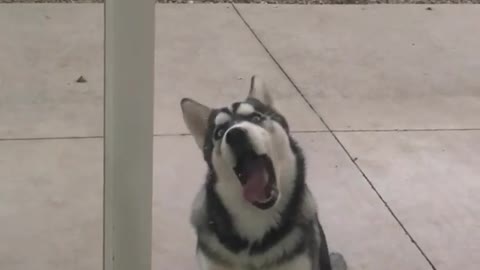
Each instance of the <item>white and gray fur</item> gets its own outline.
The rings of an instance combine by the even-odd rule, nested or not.
[[[337,253],[329,254],[326,238],[317,216],[316,204],[305,182],[305,159],[299,146],[290,135],[289,128],[286,120],[275,108],[272,97],[259,79],[254,76],[251,81],[250,91],[246,100],[234,103],[228,107],[213,109],[185,97],[181,102],[184,120],[203,154],[208,170],[205,182],[195,199],[191,216],[191,221],[197,236],[197,258],[201,270],[269,270],[346,270],[346,264],[341,255]],[[223,139],[230,129],[240,126],[246,130],[257,153],[266,154],[271,158],[275,172],[279,194],[279,198],[271,208],[262,210],[253,206],[242,197],[241,185],[233,169],[235,157]],[[255,118],[251,115],[261,116],[261,121]]]

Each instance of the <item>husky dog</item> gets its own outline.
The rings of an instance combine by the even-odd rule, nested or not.
[[[305,159],[299,146],[290,135],[287,120],[275,109],[272,97],[259,79],[253,76],[248,97],[243,102],[236,102],[227,107],[213,109],[187,98],[182,99],[181,106],[185,123],[203,154],[208,170],[205,182],[195,199],[191,216],[191,221],[197,236],[197,258],[201,270],[346,270],[346,264],[342,256],[337,253],[329,254],[326,238],[317,217],[316,204],[305,182]]]

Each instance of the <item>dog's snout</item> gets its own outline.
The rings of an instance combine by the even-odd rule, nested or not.
[[[229,145],[231,150],[235,156],[240,157],[238,156],[243,156],[247,154],[252,152],[252,145],[249,138],[248,133],[244,128],[239,127],[235,127],[231,129],[226,133],[225,142]]]
[[[231,146],[239,146],[246,143],[247,141],[247,133],[244,129],[240,128],[234,128],[230,130],[229,130],[226,135],[226,142]]]

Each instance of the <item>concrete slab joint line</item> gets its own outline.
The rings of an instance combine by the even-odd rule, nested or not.
[[[297,134],[304,134],[327,133],[390,133],[420,132],[448,132],[471,131],[480,131],[480,128],[473,128],[469,129],[403,129],[399,129],[367,130],[304,130],[294,130],[290,133]],[[0,142],[17,141],[34,141],[57,140],[74,140],[97,139],[102,139],[105,137],[101,135],[94,135],[90,136],[63,136],[41,137],[8,137],[0,138]],[[191,133],[159,133],[152,136],[155,137],[174,137],[191,136]]]
[[[281,71],[287,78],[292,85],[314,113],[325,126],[336,141],[355,166],[362,176],[385,206],[387,210],[395,220],[410,240],[428,263],[430,265],[431,269],[436,270],[435,266],[420,246],[393,211],[386,201],[360,167],[356,161],[356,159],[350,153],[336,135],[334,129],[333,131],[321,115],[314,107],[305,95],[285,70],[276,59],[264,43],[256,33],[250,25],[242,15],[234,3],[231,3],[233,8],[237,14],[255,38],[260,44],[275,63]]]

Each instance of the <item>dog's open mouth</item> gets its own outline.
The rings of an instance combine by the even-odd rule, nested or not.
[[[237,163],[234,170],[243,187],[243,198],[258,208],[263,209],[267,209],[273,206],[277,200],[278,196],[278,192],[275,173],[271,159],[265,154],[261,155],[251,152],[249,153],[245,153],[238,157],[237,158]]]

